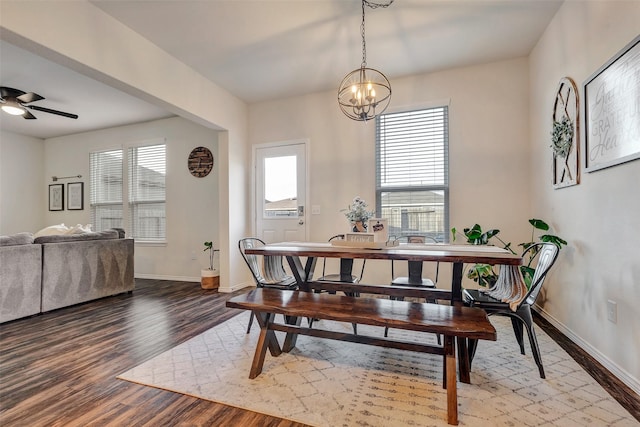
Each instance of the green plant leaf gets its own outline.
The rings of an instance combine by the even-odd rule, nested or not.
[[[535,273],[535,269],[531,267],[527,266],[520,266],[520,268],[525,284],[527,287],[527,289],[530,289],[533,277]]]
[[[212,250],[213,248],[213,242],[211,241],[207,242],[204,242],[205,249],[202,251]]]
[[[533,227],[537,229],[546,231],[549,230],[549,225],[545,222],[543,220],[537,219],[530,219],[529,222]]]
[[[548,242],[556,244],[559,248],[562,248],[562,245],[568,245],[567,241],[557,236],[553,235],[540,235],[540,240],[544,242]]]
[[[454,227],[451,228],[452,238],[452,242],[455,242],[456,240],[457,229]]]
[[[500,230],[498,229],[492,229],[490,230],[489,230],[485,233],[487,237],[487,241],[491,238],[500,233]]]

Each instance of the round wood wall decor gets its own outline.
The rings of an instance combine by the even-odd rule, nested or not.
[[[214,158],[212,153],[207,147],[196,147],[191,152],[188,158],[188,170],[193,176],[201,178],[207,176],[212,171],[214,164]]]
[[[574,81],[568,77],[563,77],[560,81],[556,91],[553,109],[551,139],[553,151],[553,185],[556,189],[579,184],[579,101],[577,88]]]

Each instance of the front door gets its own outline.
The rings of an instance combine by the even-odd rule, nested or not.
[[[256,226],[257,236],[267,243],[271,243],[287,241],[306,241],[306,217],[307,213],[306,204],[306,160],[307,144],[303,140],[291,143],[273,144],[257,147],[255,153],[256,165],[255,169],[256,173],[255,188]]]

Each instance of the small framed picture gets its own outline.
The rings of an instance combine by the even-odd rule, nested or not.
[[[388,220],[383,218],[371,218],[368,222],[368,230],[374,234],[374,238],[375,242],[387,242],[389,238],[388,228],[387,223]]]
[[[83,210],[83,206],[84,202],[83,197],[83,190],[84,182],[76,182],[72,183],[67,183],[67,210]]]
[[[64,210],[64,184],[50,184],[49,187],[49,211],[60,211]]]

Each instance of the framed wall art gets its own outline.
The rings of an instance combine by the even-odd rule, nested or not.
[[[586,80],[584,84],[585,105],[585,168],[588,173],[640,158],[640,35],[633,40]]]
[[[67,183],[67,210],[83,210],[83,190],[84,182],[75,182],[73,183]]]
[[[60,211],[64,210],[64,184],[50,184],[49,187],[49,211]]]
[[[570,77],[563,77],[560,81],[556,91],[552,117],[553,123],[551,137],[551,147],[553,151],[553,186],[557,189],[579,184],[579,101],[577,88],[575,83]]]

